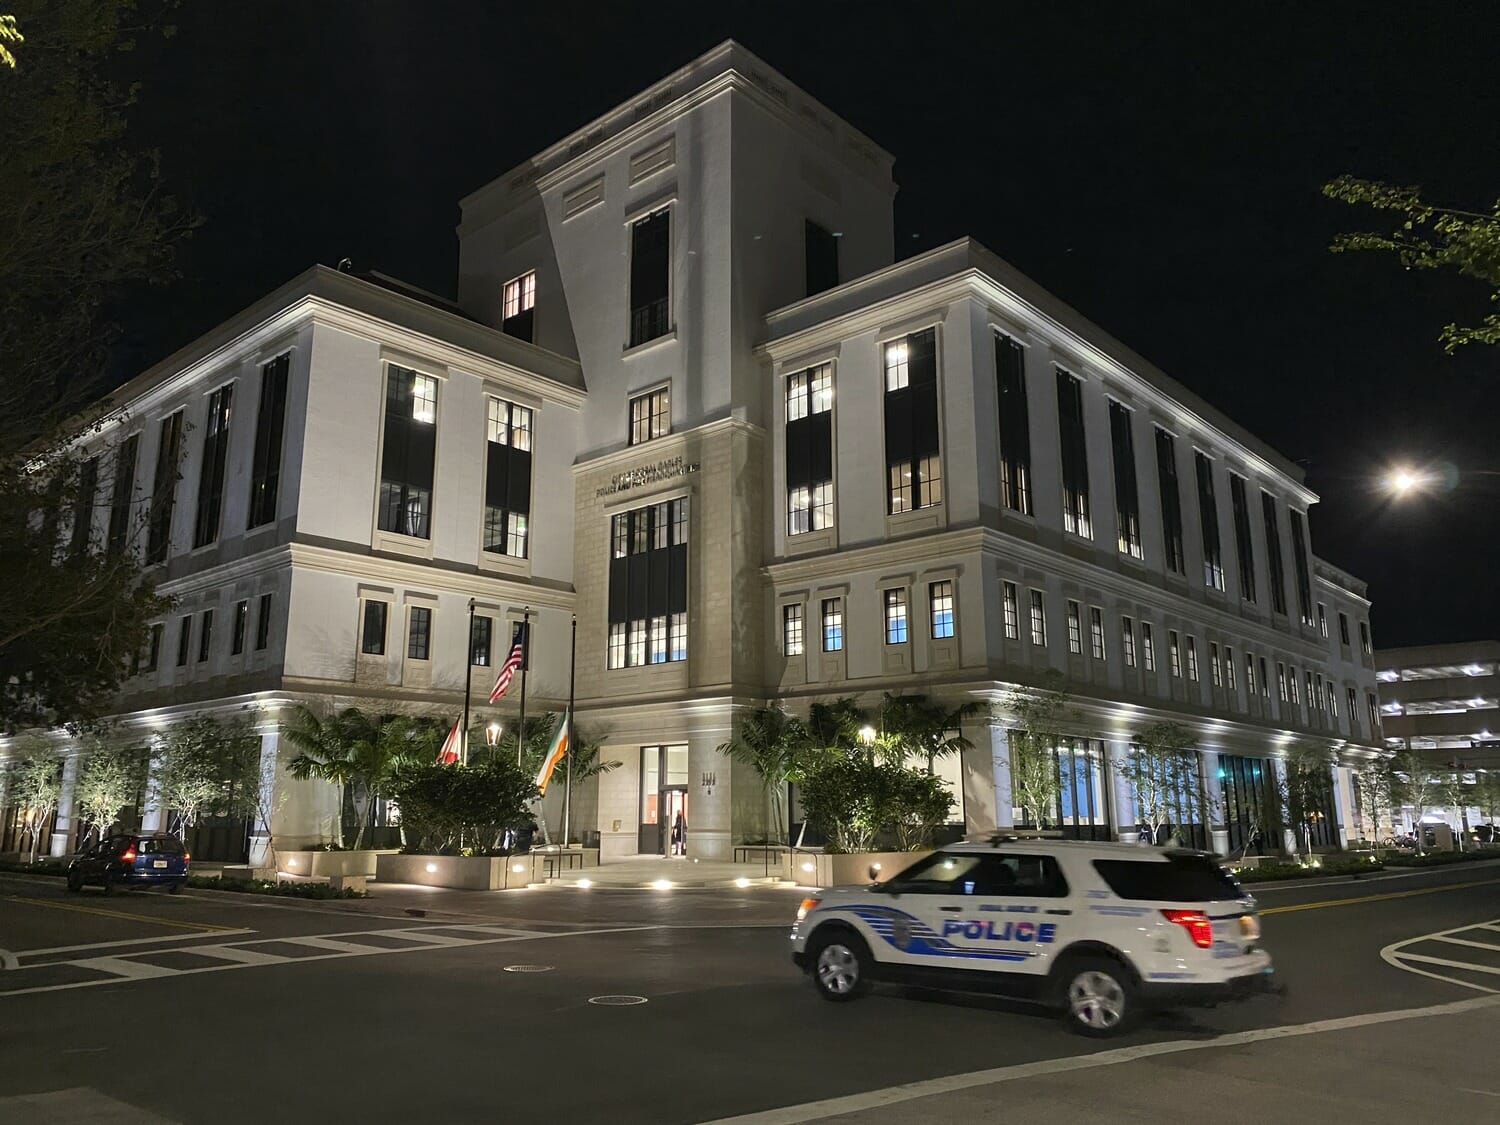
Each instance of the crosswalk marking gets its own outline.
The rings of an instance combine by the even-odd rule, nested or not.
[[[1500,931],[1500,920],[1491,922],[1477,923],[1406,939],[1384,947],[1380,955],[1385,962],[1404,971],[1487,993],[1500,993],[1499,989],[1418,966],[1427,966],[1500,977],[1500,967],[1479,963],[1474,960],[1458,960],[1458,951],[1453,959],[1412,952],[1411,947],[1427,941],[1500,953],[1500,947],[1493,943],[1457,936],[1470,933],[1476,938]]]
[[[626,926],[559,932],[550,932],[471,924],[438,925],[366,930],[326,934],[267,937],[210,944],[195,944],[108,956],[25,964],[0,978],[0,999],[6,997],[256,967],[264,967],[339,958],[421,952],[524,941],[633,932],[658,928],[653,926]],[[107,975],[98,978],[57,984],[28,985],[38,972],[60,968],[82,968]],[[174,969],[139,959],[168,952],[184,952],[218,963]],[[397,947],[338,940],[363,937],[391,938],[407,943]],[[269,947],[299,946],[314,951],[302,956],[273,952]]]

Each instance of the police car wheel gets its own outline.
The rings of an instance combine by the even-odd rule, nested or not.
[[[858,936],[847,932],[838,932],[813,940],[809,960],[812,980],[819,993],[829,1001],[845,1001],[857,998],[868,991],[870,958],[867,947]]]
[[[1089,1037],[1105,1037],[1120,1034],[1133,1027],[1139,1014],[1139,1006],[1134,986],[1126,969],[1116,961],[1101,958],[1081,958],[1067,963],[1063,968],[1061,997],[1064,1008],[1064,1019],[1071,1030]]]

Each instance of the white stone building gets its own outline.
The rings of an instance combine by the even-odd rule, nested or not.
[[[484,688],[524,610],[537,622],[527,709],[560,708],[567,694],[569,618],[577,614],[577,718],[622,765],[579,796],[574,824],[598,834],[605,859],[662,850],[665,823],[686,812],[689,854],[727,858],[735,842],[766,831],[760,785],[717,752],[740,710],[778,699],[791,709],[849,694],[873,704],[886,690],[995,704],[1054,669],[1064,674],[1083,732],[1059,751],[1066,792],[1055,817],[1075,835],[1132,835],[1137,814],[1116,770],[1135,730],[1162,717],[1190,727],[1222,808],[1201,838],[1238,848],[1282,747],[1306,739],[1336,751],[1323,843],[1337,843],[1353,824],[1348,765],[1379,752],[1367,607],[1361,584],[1312,556],[1305,511],[1316,501],[1297,467],[971,240],[894,261],[892,157],[740,46],[726,42],[462,201],[457,304],[385,280],[314,268],[120,389],[104,475],[134,434],[134,494],[149,494],[163,440],[186,454],[165,530],[140,546],[178,606],[121,702],[121,720],[147,731],[193,711],[260,708],[265,763],[278,761],[276,710],[292,700],[458,714],[465,682],[469,599],[486,620],[474,723],[514,718],[515,703],[483,707]],[[1003,714],[966,729],[974,749],[947,767],[969,831],[1014,824]],[[271,830],[289,845],[326,833],[337,795],[269,771],[290,795]],[[1361,647],[1339,647],[1318,624],[1331,611],[1358,623]],[[62,811],[54,848],[66,849],[72,825]]]

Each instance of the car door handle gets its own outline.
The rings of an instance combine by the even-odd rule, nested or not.
[[[1072,915],[1072,909],[1050,909],[1044,912],[1049,915]]]
[[[943,912],[950,912],[957,913],[962,912],[963,908],[958,906],[944,906],[940,908]]]

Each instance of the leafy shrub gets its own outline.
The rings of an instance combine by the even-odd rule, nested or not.
[[[1455,852],[1429,852],[1423,855],[1409,854],[1388,855],[1383,861],[1387,866],[1402,867],[1422,867],[1443,866],[1456,863],[1474,862],[1495,857],[1491,854],[1475,851]]]
[[[52,859],[44,859],[34,863],[0,862],[0,871],[51,876],[65,876],[67,868],[67,861]]]
[[[920,771],[885,762],[874,762],[860,750],[836,753],[807,771],[801,783],[803,807],[808,820],[823,830],[828,840],[827,851],[849,853],[871,850],[879,834],[893,830],[905,849],[919,848],[935,827],[946,819],[953,800],[939,780]]]
[[[349,888],[335,889],[326,883],[300,882],[275,882],[260,880],[226,879],[202,877],[190,877],[186,883],[191,887],[241,893],[322,900],[327,899],[351,899],[368,897],[367,893]]]
[[[529,806],[538,794],[531,777],[503,757],[492,756],[474,765],[421,763],[407,766],[399,771],[391,788],[400,808],[409,843],[408,851],[448,854],[463,846],[478,852],[497,850],[506,831],[529,825],[533,819]]]

